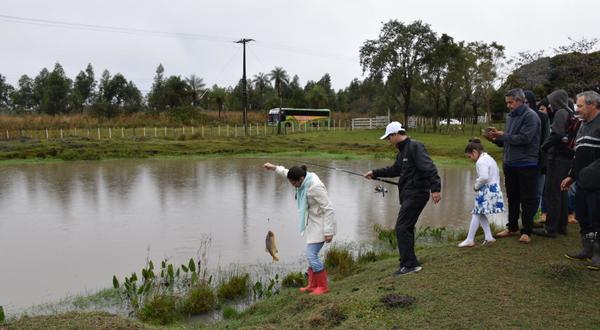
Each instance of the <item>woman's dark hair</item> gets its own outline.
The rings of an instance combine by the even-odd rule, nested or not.
[[[287,178],[292,180],[297,181],[301,178],[306,177],[307,169],[308,168],[304,165],[300,165],[302,166],[296,166],[292,167],[288,170],[287,177]]]
[[[470,153],[474,150],[476,150],[481,154],[484,150],[484,148],[482,144],[481,145],[481,140],[477,138],[471,138],[473,139],[469,139],[469,141],[465,149],[465,153]]]

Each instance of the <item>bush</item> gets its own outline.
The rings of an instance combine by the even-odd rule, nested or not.
[[[156,324],[165,325],[174,322],[178,318],[178,314],[176,306],[177,301],[175,296],[164,294],[157,294],[150,297],[138,312],[138,316],[142,321]]]
[[[216,298],[214,293],[212,289],[207,283],[202,283],[191,288],[185,297],[182,303],[182,310],[184,313],[192,315],[199,314],[212,310],[216,307]]]
[[[287,288],[297,288],[302,287],[306,285],[306,282],[304,274],[300,272],[293,272],[288,274],[283,278],[281,283],[282,287]]]
[[[325,258],[325,266],[330,272],[334,273],[339,276],[347,276],[353,273],[356,268],[356,264],[349,250],[344,248],[338,247],[333,247],[327,251]]]
[[[234,307],[230,306],[225,306],[223,309],[223,318],[226,319],[230,319],[237,318],[239,315],[239,313]]]
[[[92,151],[83,151],[83,152],[79,150],[65,150],[58,155],[58,159],[59,158],[65,161],[86,160],[100,160],[101,158],[98,154]]]
[[[234,299],[240,297],[245,297],[248,295],[249,281],[249,274],[246,274],[240,275],[232,275],[228,280],[221,282],[218,288],[218,297],[224,299]]]

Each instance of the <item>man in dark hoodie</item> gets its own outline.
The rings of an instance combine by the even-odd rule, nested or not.
[[[519,225],[518,220],[521,213],[522,225],[519,241],[523,243],[530,243],[533,226],[533,218],[537,210],[537,187],[541,123],[537,114],[524,104],[525,96],[522,89],[512,89],[505,94],[505,103],[510,112],[507,119],[506,132],[501,131],[491,128],[484,133],[486,138],[504,149],[503,155],[505,183],[509,208],[507,229],[497,233],[496,237],[500,238],[519,235]]]
[[[569,175],[561,182],[561,188],[566,191],[572,183],[577,181],[576,206],[580,229],[582,248],[580,252],[565,254],[566,258],[574,260],[592,260],[588,266],[589,270],[600,270],[600,94],[594,91],[587,91],[577,95],[577,111],[584,122],[577,133],[575,151],[575,155]]]
[[[401,206],[396,223],[396,233],[400,257],[400,267],[393,275],[398,276],[420,271],[421,267],[414,252],[414,234],[415,226],[419,216],[429,199],[430,194],[434,203],[438,203],[441,199],[441,181],[435,165],[428,155],[423,144],[408,137],[405,130],[399,122],[394,121],[387,125],[385,133],[380,139],[385,139],[399,150],[395,163],[388,167],[368,171],[364,176],[369,179],[381,177],[399,177],[398,184],[400,202]]]
[[[554,118],[551,127],[551,131],[550,135],[542,145],[542,150],[546,157],[547,170],[546,171],[546,178],[544,186],[544,197],[548,211],[545,224],[545,228],[536,228],[533,232],[534,234],[547,237],[556,237],[557,233],[566,235],[566,231],[568,220],[568,193],[560,189],[561,182],[568,174],[574,153],[565,142],[567,138],[567,130],[572,118],[574,115],[568,105],[568,95],[565,90],[559,89],[547,96],[554,113]]]

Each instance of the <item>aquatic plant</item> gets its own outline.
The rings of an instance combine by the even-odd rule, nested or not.
[[[274,278],[268,279],[266,283],[261,282],[260,278],[252,287],[253,295],[254,299],[258,299],[264,297],[270,297],[279,294],[279,288],[276,286],[279,282],[279,275],[275,274]]]
[[[379,241],[385,242],[389,244],[390,248],[395,249],[393,250],[397,249],[398,244],[397,241],[396,233],[394,228],[390,229],[386,229],[381,226],[382,225],[376,224],[373,227],[374,232],[377,234],[377,237]]]
[[[282,287],[287,288],[297,288],[302,287],[305,285],[306,281],[305,276],[303,273],[299,272],[291,272],[284,276],[281,283]]]
[[[347,276],[351,274],[355,271],[356,267],[356,263],[350,251],[346,248],[340,247],[338,246],[334,246],[328,250],[325,255],[325,266],[327,270],[339,277],[343,277]]]
[[[249,274],[245,273],[246,274],[231,274],[228,279],[224,279],[219,285],[217,289],[217,293],[219,298],[226,299],[233,299],[241,297],[245,297],[248,295],[249,281]]]
[[[143,321],[155,324],[165,325],[171,323],[176,320],[179,316],[177,308],[177,299],[174,295],[163,293],[158,293],[150,296],[139,311],[137,313],[138,318]]]
[[[224,307],[222,311],[223,317],[225,319],[233,319],[238,317],[239,316],[239,312],[233,307],[228,305]]]
[[[203,313],[214,309],[217,305],[216,297],[212,287],[207,283],[200,283],[189,289],[183,300],[181,304],[181,309],[183,313],[190,315],[194,315]]]

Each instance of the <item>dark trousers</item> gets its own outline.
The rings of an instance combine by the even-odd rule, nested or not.
[[[577,219],[580,226],[580,234],[586,234],[592,232],[600,232],[600,191],[588,191],[578,186],[575,197],[576,201]]]
[[[567,158],[557,157],[550,155],[548,161],[545,185],[544,186],[544,194],[545,204],[547,208],[547,219],[545,225],[547,232],[552,233],[566,233],[568,218],[568,192],[560,190],[560,185],[563,179],[567,177],[571,164],[571,160]]]
[[[423,191],[419,192],[405,192],[402,194],[406,197],[401,197],[401,206],[395,227],[396,231],[398,246],[400,257],[400,267],[406,267],[410,268],[420,266],[415,254],[414,248],[415,240],[414,236],[415,226],[419,216],[429,199],[429,192]]]
[[[532,235],[533,219],[538,207],[537,202],[537,189],[538,171],[537,167],[529,168],[513,168],[504,166],[505,184],[507,193],[508,207],[508,221],[507,228],[511,231],[519,231],[519,225],[518,220],[521,215],[522,223],[521,234]]]

